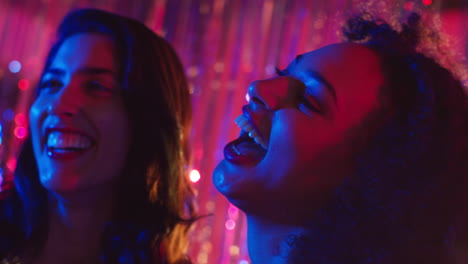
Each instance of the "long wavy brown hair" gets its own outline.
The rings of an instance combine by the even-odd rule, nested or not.
[[[101,256],[103,263],[189,263],[186,253],[188,229],[195,218],[192,190],[186,176],[190,163],[189,134],[192,116],[190,95],[188,85],[181,62],[170,44],[138,21],[104,11],[93,9],[82,9],[70,13],[63,20],[58,30],[56,44],[52,47],[46,60],[45,69],[49,67],[62,43],[70,36],[83,33],[95,33],[104,35],[113,40],[118,61],[119,79],[126,108],[130,118],[132,135],[128,159],[120,181],[117,206],[102,235]],[[0,259],[15,255],[21,255],[25,245],[31,245],[35,251],[39,252],[47,236],[47,194],[40,182],[30,139],[27,139],[18,160],[15,176],[15,187],[11,194],[1,204],[2,211],[0,229]]]

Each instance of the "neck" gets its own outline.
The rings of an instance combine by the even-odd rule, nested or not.
[[[286,264],[288,255],[291,248],[290,247],[298,236],[307,232],[307,230],[304,225],[299,222],[295,223],[291,221],[285,222],[273,221],[268,217],[261,217],[250,215],[247,216],[248,226],[248,244],[249,254],[253,264]]]
[[[63,235],[67,235],[71,239],[77,238],[86,234],[94,234],[99,233],[111,216],[114,200],[111,191],[97,194],[87,193],[83,195],[78,194],[70,195],[66,195],[51,194],[49,201],[49,233],[55,232]]]
[[[40,255],[38,263],[92,263],[98,260],[99,251],[102,231],[107,221],[111,218],[112,210],[114,203],[113,191],[106,191],[92,193],[88,192],[84,193],[66,194],[49,193],[49,214],[48,238],[45,247]]]

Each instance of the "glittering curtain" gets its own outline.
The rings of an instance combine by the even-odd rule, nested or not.
[[[191,236],[192,241],[189,252],[195,263],[249,264],[246,243],[246,221],[242,213],[219,195],[212,185],[211,172],[223,156],[223,146],[240,132],[233,122],[245,101],[246,90],[251,81],[273,75],[275,67],[284,68],[296,55],[339,40],[337,33],[344,17],[364,6],[375,6],[380,14],[388,20],[394,19],[389,13],[399,15],[415,8],[438,14],[442,9],[447,15],[442,24],[454,39],[453,48],[462,55],[468,52],[467,29],[468,11],[462,8],[462,1],[444,1],[452,3],[446,13],[441,1],[421,0],[406,1],[396,0],[379,1],[337,0],[142,0],[135,1],[120,0],[0,0],[0,177],[3,188],[7,188],[11,182],[19,147],[27,132],[27,113],[47,50],[53,41],[54,32],[60,20],[70,9],[82,7],[96,7],[126,15],[142,21],[173,44],[182,59],[189,77],[194,109],[194,119],[192,139],[194,157],[193,168],[200,172],[200,178],[194,173],[191,178],[198,195],[197,201],[200,213],[207,216],[198,222]]]

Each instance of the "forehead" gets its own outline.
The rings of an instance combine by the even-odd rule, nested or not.
[[[317,50],[300,55],[289,65],[288,69],[294,71],[313,70],[325,74],[331,72],[342,71],[343,76],[349,75],[358,76],[364,76],[374,74],[381,75],[380,59],[376,52],[363,45],[350,43],[340,43],[326,46]]]
[[[90,67],[114,69],[115,65],[114,50],[114,46],[112,40],[104,35],[88,33],[84,33],[71,36],[66,39],[59,48],[58,51],[53,60],[50,68],[54,68],[77,69],[81,67]]]

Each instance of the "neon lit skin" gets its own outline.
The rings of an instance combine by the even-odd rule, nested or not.
[[[248,93],[251,99],[248,105],[244,106],[241,128],[249,130],[249,125],[255,128],[267,147],[265,151],[245,135],[225,147],[225,158],[217,167],[213,175],[214,184],[230,201],[247,213],[264,214],[275,214],[284,207],[290,207],[295,204],[302,210],[305,204],[312,212],[314,202],[318,208],[321,202],[352,172],[351,156],[355,150],[349,144],[354,135],[361,133],[359,127],[364,125],[366,118],[381,106],[378,98],[379,92],[384,80],[378,55],[368,48],[361,45],[348,43],[332,45],[298,56],[280,76],[254,82],[249,88]]]
[[[42,77],[40,85],[40,92],[30,111],[31,131],[34,151],[38,166],[41,184],[50,191],[60,193],[100,191],[104,188],[110,189],[121,172],[128,150],[130,131],[129,122],[117,84],[116,61],[112,41],[106,36],[95,34],[79,34],[67,38],[61,46],[51,64]]]

